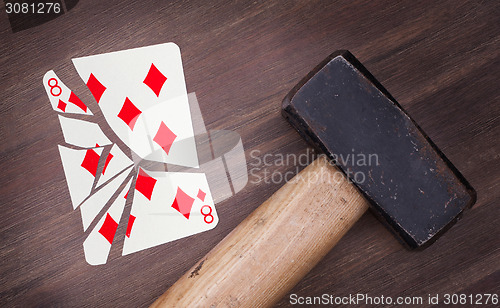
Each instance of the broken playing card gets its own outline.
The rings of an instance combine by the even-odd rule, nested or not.
[[[200,172],[192,121],[179,48],[173,43],[157,45],[73,59],[74,66],[92,94],[110,127],[127,147],[144,160],[193,168],[197,172],[152,172],[137,166],[120,148],[105,135],[97,123],[92,122],[93,114],[63,83],[52,70],[46,73],[43,82],[53,109],[57,112],[86,114],[85,120],[59,116],[65,142],[73,147],[59,146],[62,163],[74,209],[80,208],[84,231],[94,224],[83,245],[87,263],[94,265],[106,263],[129,193],[133,190],[132,204],[125,234],[122,254],[125,255],[212,229],[218,224],[218,218],[210,188],[205,173]],[[112,145],[109,152],[104,151],[104,146]],[[127,180],[131,171],[134,177]],[[118,197],[113,198],[119,190]]]

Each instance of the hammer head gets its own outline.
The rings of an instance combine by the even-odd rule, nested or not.
[[[337,51],[329,56],[304,78],[284,99],[282,113],[305,139],[316,148],[324,152],[350,179],[371,203],[373,212],[405,243],[412,248],[428,245],[449,227],[460,218],[463,211],[475,203],[476,195],[474,190],[459,172],[395,100],[349,51]]]

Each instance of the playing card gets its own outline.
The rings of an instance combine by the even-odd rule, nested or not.
[[[74,66],[90,91],[115,135],[110,140],[93,120],[92,114],[85,104],[51,71],[45,74],[43,82],[52,107],[56,112],[69,114],[64,116],[58,115],[65,142],[75,148],[58,146],[74,209],[79,207],[84,231],[92,228],[83,244],[86,260],[91,265],[104,264],[107,260],[126,202],[129,190],[134,188],[130,214],[125,221],[127,225],[122,253],[124,255],[193,235],[214,228],[219,221],[214,204],[214,195],[222,201],[247,184],[239,169],[234,167],[242,158],[225,155],[237,147],[239,138],[220,138],[221,134],[208,134],[194,94],[188,100],[179,47],[172,43],[163,44],[73,59]],[[131,150],[131,156],[116,144],[116,136]],[[156,170],[166,169],[171,172],[147,171],[140,166],[151,166]],[[69,113],[85,114],[89,116],[82,120],[72,117]],[[119,192],[132,171],[133,176]],[[219,189],[211,192],[209,184]],[[243,178],[241,182],[235,183],[234,178]],[[230,177],[234,185],[228,184]],[[142,160],[150,161],[144,165]],[[245,166],[243,148],[242,155]]]
[[[198,161],[189,106],[179,47],[172,43],[157,45],[85,57],[73,59],[74,65],[82,79],[87,85],[100,107],[106,120],[115,133],[131,150],[144,159],[192,167],[198,167]]]
[[[50,70],[44,75],[43,79],[43,83],[53,109],[56,111],[65,113],[82,114],[93,115],[91,111],[87,107],[76,95],[76,94],[69,89],[57,76],[54,71]]]
[[[123,248],[123,256],[141,250],[172,241],[214,228],[218,222],[218,218],[205,174],[197,173],[151,172],[140,169],[136,180],[134,196]]]

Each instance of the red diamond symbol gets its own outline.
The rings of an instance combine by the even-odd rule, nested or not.
[[[102,171],[102,174],[104,174],[107,167],[110,161],[113,157],[113,156],[110,152],[106,158],[105,164]]]
[[[111,245],[112,244],[114,236],[116,232],[118,225],[118,224],[107,212],[105,220],[98,232],[104,236],[108,241]]]
[[[136,218],[135,216],[131,215],[129,217],[126,233],[126,235],[129,239],[130,238],[130,234],[135,220]]]
[[[207,193],[203,192],[200,188],[199,191],[197,195],[198,198],[202,201],[204,201],[206,194]]]
[[[90,74],[90,76],[86,84],[89,89],[96,100],[98,104],[100,100],[100,99],[106,88],[105,86],[101,84],[93,74]]]
[[[161,146],[164,151],[168,154],[173,143],[177,136],[177,135],[170,130],[165,124],[163,121],[162,121],[158,130],[153,140],[154,141]]]
[[[136,181],[135,189],[145,196],[147,199],[151,200],[152,193],[157,180],[151,177],[147,174],[141,169],[139,169],[139,174]]]
[[[57,108],[63,111],[64,113],[65,111],[65,109],[67,105],[65,102],[59,99],[59,100]]]
[[[178,187],[177,191],[176,196],[171,206],[178,211],[188,219],[190,215],[191,209],[195,199],[193,198],[192,198],[183,191]]]
[[[143,82],[145,84],[155,93],[157,97],[158,97],[162,88],[164,84],[167,79],[156,67],[153,63],[151,66],[146,77]]]
[[[125,101],[118,115],[118,117],[124,121],[130,128],[132,131],[139,116],[142,112],[126,97]]]
[[[80,108],[85,112],[87,112],[87,107],[72,91],[69,98],[69,102],[73,103],[74,104]]]
[[[90,149],[89,148],[86,152],[84,159],[81,165],[81,166],[87,170],[95,177],[100,157],[94,150]]]

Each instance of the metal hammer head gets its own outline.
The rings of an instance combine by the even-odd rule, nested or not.
[[[413,248],[419,247],[429,244],[457,220],[465,209],[469,208],[475,203],[476,193],[460,173],[394,99],[349,51],[338,51],[333,53],[308,74],[284,99],[282,113],[305,139],[332,159],[348,177],[371,202],[374,211],[398,237]]]

